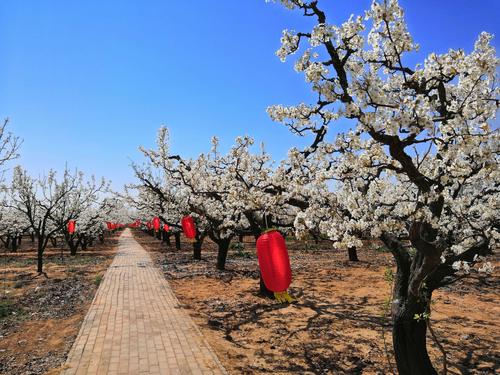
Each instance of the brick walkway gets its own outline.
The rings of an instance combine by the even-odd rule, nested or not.
[[[168,283],[158,268],[154,266],[148,253],[135,241],[129,229],[125,229],[120,238],[118,252],[106,273],[83,323],[78,336],[69,354],[63,375],[84,374],[221,374],[227,374],[222,366],[186,312],[181,308]]]

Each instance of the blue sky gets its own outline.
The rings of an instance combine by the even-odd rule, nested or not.
[[[304,140],[290,134],[284,127],[269,120],[264,109],[270,104],[292,104],[309,99],[309,89],[302,77],[293,71],[291,64],[282,64],[275,55],[282,29],[308,30],[311,21],[278,5],[266,4],[264,0],[186,0],[182,1],[160,0],[85,0],[1,0],[0,5],[0,117],[11,117],[11,130],[24,139],[19,162],[35,175],[52,168],[77,167],[88,173],[109,178],[116,189],[133,179],[128,160],[142,160],[137,150],[138,145],[153,146],[158,126],[165,124],[170,127],[173,151],[186,156],[194,156],[209,149],[210,136],[219,135],[223,149],[228,147],[236,136],[246,134],[266,143],[266,148],[277,159],[282,158],[290,146],[304,144]],[[410,30],[421,46],[420,59],[431,51],[444,52],[449,48],[471,49],[478,34],[484,30],[499,35],[500,2],[496,0],[422,0],[418,1],[402,0]],[[370,1],[322,0],[331,21],[342,22],[352,13],[359,14],[370,5]]]

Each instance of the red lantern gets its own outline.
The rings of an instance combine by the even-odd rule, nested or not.
[[[170,230],[170,227],[166,224],[164,224],[163,229],[166,233],[167,232]]]
[[[270,290],[277,293],[281,293],[286,291],[290,285],[292,278],[289,256],[284,238],[277,230],[271,230],[261,235],[257,241],[257,254],[262,278],[266,287]]]
[[[190,239],[195,239],[196,235],[196,229],[194,221],[192,217],[190,216],[186,216],[182,218],[181,223],[185,236]]]
[[[154,217],[153,220],[153,225],[154,229],[156,232],[159,231],[160,227],[160,221],[159,217]]]
[[[76,222],[74,220],[70,220],[67,225],[67,229],[69,233],[69,234],[73,234],[75,232]]]
[[[107,228],[108,230],[112,230],[112,223],[110,222],[105,223],[107,224]]]

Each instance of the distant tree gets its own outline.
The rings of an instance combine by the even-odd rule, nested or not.
[[[89,190],[86,190],[83,173],[78,171],[71,173],[67,168],[63,173],[62,178],[58,180],[55,171],[51,171],[45,176],[35,179],[29,176],[23,168],[19,166],[14,169],[11,187],[9,191],[9,199],[6,204],[8,208],[15,210],[26,218],[37,239],[37,270],[39,274],[43,274],[43,254],[50,239],[58,233],[64,231],[68,221],[74,218],[76,214],[85,203],[81,201],[69,203],[68,199],[73,196],[75,200],[79,195],[83,201],[89,197]],[[93,187],[90,191],[96,190]]]

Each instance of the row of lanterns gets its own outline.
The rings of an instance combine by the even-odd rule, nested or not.
[[[290,262],[285,240],[279,231],[272,229],[265,232],[258,238],[256,243],[258,260],[261,276],[266,287],[274,293],[276,299],[280,302],[293,302],[292,298],[287,292],[292,280],[292,276]],[[196,236],[196,227],[192,216],[186,216],[181,219],[181,224],[184,234],[188,239],[195,240]],[[159,217],[154,217],[147,225],[149,230],[153,229],[157,232],[160,230],[161,222]],[[68,231],[70,234],[74,233],[76,224],[74,220],[68,221]],[[112,230],[123,227],[124,225],[108,222],[108,229]],[[163,224],[163,230],[167,233],[170,229],[169,224]],[[137,228],[141,224],[138,219],[133,225]]]
[[[290,261],[285,240],[279,231],[272,229],[265,232],[258,238],[256,243],[258,260],[261,274],[265,286],[274,293],[276,299],[280,302],[286,302],[290,303],[294,300],[287,292],[292,280]],[[193,240],[196,238],[196,227],[192,216],[184,216],[181,221],[181,225],[184,233],[187,238]],[[157,232],[160,227],[160,219],[156,216],[152,221],[152,226]]]
[[[186,216],[181,219],[181,225],[184,233],[187,238],[192,239],[196,239],[196,227],[193,218],[190,216]],[[148,230],[152,229],[157,232],[161,229],[161,221],[159,217],[154,217],[151,221],[147,222],[147,226]],[[162,229],[166,232],[170,231],[170,228],[168,224],[164,224]]]

